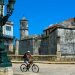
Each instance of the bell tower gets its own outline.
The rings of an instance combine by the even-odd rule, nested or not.
[[[24,16],[20,21],[20,38],[21,40],[25,38],[26,37],[28,37],[28,21]]]

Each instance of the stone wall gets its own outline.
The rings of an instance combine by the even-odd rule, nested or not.
[[[69,29],[58,29],[58,35],[60,38],[60,47],[61,55],[66,55],[64,56],[71,55],[75,55],[75,30]]]
[[[31,39],[32,40],[29,39],[27,40],[20,40],[19,45],[19,54],[22,55],[28,51],[28,49],[31,53],[32,55],[33,53],[33,40]]]
[[[49,41],[48,50],[48,54],[52,54],[50,55],[55,54],[56,54],[57,48],[57,30],[55,30],[51,33],[50,33],[49,37]]]
[[[45,38],[41,38],[41,40],[39,52],[40,55],[48,55],[48,46],[49,40],[48,42],[49,38],[47,37],[43,37]]]

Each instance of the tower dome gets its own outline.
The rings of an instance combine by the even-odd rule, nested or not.
[[[22,17],[21,21],[22,20],[26,20],[26,17]]]

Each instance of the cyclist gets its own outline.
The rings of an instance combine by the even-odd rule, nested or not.
[[[29,71],[30,65],[33,61],[32,59],[33,59],[31,55],[30,51],[28,51],[24,54],[23,59],[24,57],[24,61],[27,65],[27,68]]]

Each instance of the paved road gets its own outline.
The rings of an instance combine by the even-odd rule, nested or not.
[[[21,72],[19,66],[22,64],[13,64],[14,75],[75,75],[75,64],[44,64],[38,63],[40,64],[36,63],[39,67],[40,69],[39,73],[34,73],[30,70],[29,72]]]

